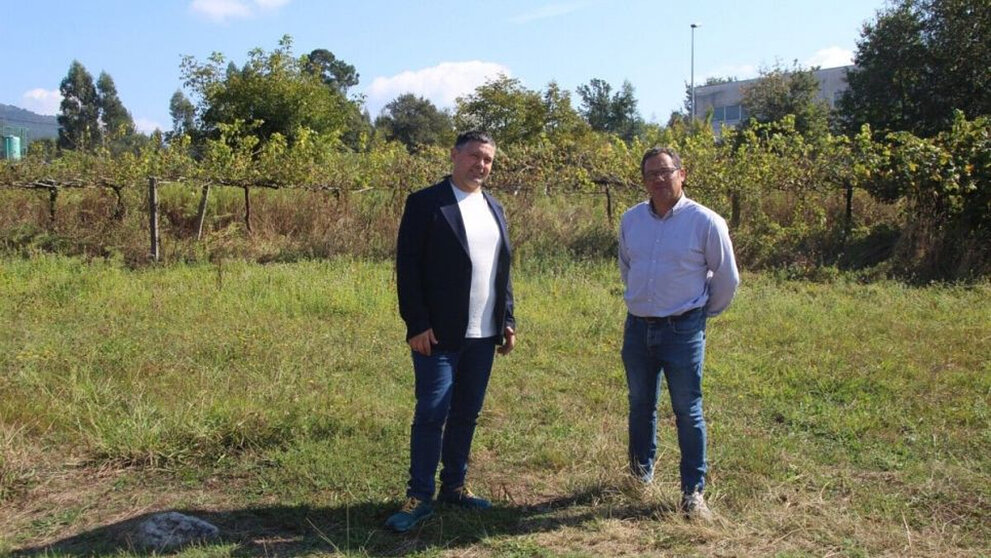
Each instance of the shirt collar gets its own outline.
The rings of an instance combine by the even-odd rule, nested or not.
[[[672,217],[684,207],[688,204],[688,199],[684,192],[682,192],[674,206],[664,215],[660,215],[655,212],[651,200],[648,198],[647,205],[650,216],[657,219],[666,219]]]

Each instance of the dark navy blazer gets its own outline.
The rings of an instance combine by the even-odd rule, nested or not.
[[[410,194],[407,199],[398,234],[396,262],[397,286],[400,314],[407,327],[406,340],[432,327],[438,342],[434,350],[457,350],[462,345],[467,327],[472,269],[464,223],[452,189],[453,185],[448,177],[439,183]],[[494,315],[498,344],[502,344],[506,325],[515,328],[512,287],[510,276],[511,250],[503,208],[491,195],[483,191],[484,196],[498,224],[502,239],[497,262],[495,288],[496,301]]]

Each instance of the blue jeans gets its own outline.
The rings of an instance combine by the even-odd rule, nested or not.
[[[703,489],[707,470],[706,449],[706,427],[703,415],[701,383],[704,357],[706,317],[704,308],[697,308],[679,316],[668,318],[641,318],[630,315],[626,318],[622,354],[629,391],[629,455],[631,472],[646,483],[652,481],[656,454],[657,407],[662,371],[666,380],[677,427],[678,441],[681,455],[680,470],[682,492],[689,493]]]
[[[414,366],[416,406],[411,430],[410,461],[410,476],[407,486],[407,496],[429,501],[435,495],[435,476],[439,461],[444,464],[440,475],[442,486],[451,489],[463,486],[467,471],[470,448],[478,417],[481,410],[494,358],[496,338],[492,337],[480,339],[466,339],[459,351],[434,351],[430,357],[411,351]]]

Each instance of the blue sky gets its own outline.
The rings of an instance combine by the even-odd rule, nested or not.
[[[114,78],[120,97],[142,131],[172,128],[167,103],[180,84],[181,55],[191,55],[202,61],[215,51],[240,64],[252,48],[275,49],[282,35],[292,35],[297,56],[323,47],[357,68],[361,80],[354,93],[363,94],[373,119],[387,102],[406,91],[427,97],[440,107],[453,107],[454,99],[502,72],[532,89],[543,90],[552,79],[570,92],[577,107],[576,87],[598,77],[618,88],[625,79],[633,84],[643,117],[664,123],[672,111],[680,108],[691,73],[691,23],[695,22],[695,83],[714,76],[757,77],[759,70],[777,64],[831,67],[850,63],[863,23],[873,20],[885,0],[702,0],[683,2],[660,0],[460,1],[362,0],[355,2],[304,0],[0,0],[0,37],[6,50],[0,69],[0,102],[55,115],[60,100],[58,88],[73,59],[78,59],[95,77],[104,70]]]

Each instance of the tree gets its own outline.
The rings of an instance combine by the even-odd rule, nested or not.
[[[399,141],[405,145],[410,152],[416,151],[419,147],[429,145],[439,145],[446,146],[453,143],[453,121],[447,113],[440,110],[427,99],[410,93],[401,95],[386,105],[381,114],[375,121],[375,127],[388,141]]]
[[[903,130],[927,138],[952,126],[954,109],[960,109],[968,119],[991,113],[991,68],[987,62],[991,57],[991,2],[968,0],[900,0],[879,13],[875,21],[864,25],[855,57],[856,68],[846,76],[849,87],[840,102],[841,121],[848,132],[855,133],[866,122],[878,133]]]
[[[795,130],[807,137],[821,137],[828,132],[829,106],[819,95],[820,85],[815,75],[816,68],[803,69],[796,61],[791,70],[787,70],[778,65],[771,69],[761,70],[759,79],[743,89],[742,107],[756,120],[763,123],[779,121],[788,115],[795,115]]]
[[[355,67],[337,58],[331,51],[324,49],[314,49],[306,58],[304,65],[305,70],[309,73],[320,77],[321,81],[346,96],[348,89],[359,84],[359,76]]]
[[[544,130],[546,115],[543,100],[538,92],[527,89],[516,79],[501,74],[496,78],[478,87],[473,93],[456,99],[455,125],[459,130],[478,129],[488,131],[498,143],[525,143],[535,141]]]
[[[280,40],[279,47],[271,52],[256,48],[249,52],[249,60],[239,69],[233,62],[228,63],[222,54],[215,53],[203,64],[189,56],[184,57],[182,64],[183,83],[198,97],[198,116],[206,134],[217,135],[221,124],[231,125],[241,120],[253,128],[253,134],[265,142],[275,133],[293,141],[302,127],[321,134],[342,137],[349,129],[349,124],[361,119],[360,104],[347,99],[337,87],[328,87],[321,75],[307,70],[309,57],[295,58],[292,52],[292,38],[287,35]]]
[[[59,147],[65,149],[89,149],[99,144],[101,140],[99,96],[91,75],[79,61],[73,60],[67,74],[60,84],[62,99],[57,120],[60,126],[59,133]]]
[[[629,143],[635,138],[640,136],[642,132],[643,120],[639,114],[633,86],[629,81],[624,81],[619,92],[613,96],[612,107],[614,127],[612,131]]]
[[[593,130],[616,134],[629,143],[642,132],[643,121],[637,110],[637,102],[632,85],[625,80],[620,90],[613,94],[611,84],[595,77],[586,85],[579,85],[577,91],[582,100],[580,112]]]
[[[544,111],[546,116],[544,128],[549,135],[555,137],[582,135],[590,128],[577,111],[573,108],[569,91],[561,89],[555,81],[551,81],[543,94]]]
[[[184,135],[191,135],[196,131],[195,121],[196,107],[184,94],[181,90],[176,90],[170,100],[169,110],[172,121],[172,130],[169,135],[170,138],[177,137]]]
[[[119,97],[112,77],[105,72],[101,72],[96,85],[98,96],[98,104],[100,112],[100,120],[104,137],[113,140],[119,140],[135,135],[135,126],[131,115],[125,107]]]
[[[587,85],[581,85],[576,89],[581,99],[581,114],[594,131],[609,131],[611,116],[611,86],[608,82],[594,77]]]

